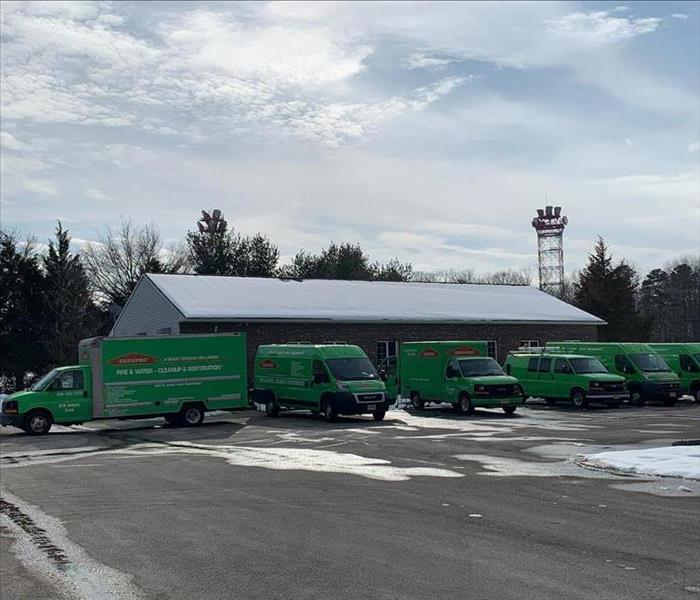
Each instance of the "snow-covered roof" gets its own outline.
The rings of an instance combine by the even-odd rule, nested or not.
[[[149,274],[148,278],[181,313],[186,320],[212,319],[216,320],[263,321],[280,320],[356,322],[403,322],[538,323],[605,324],[602,320],[534,288],[523,286],[323,280],[288,280],[268,278]]]

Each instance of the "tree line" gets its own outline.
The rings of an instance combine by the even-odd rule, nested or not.
[[[333,242],[316,254],[301,249],[288,264],[280,265],[280,249],[261,232],[247,237],[229,227],[220,210],[205,212],[181,242],[168,245],[154,224],[139,226],[125,218],[116,229],[107,226],[92,243],[88,243],[78,252],[72,251],[70,234],[59,221],[53,238],[44,248],[32,240],[22,240],[16,232],[0,231],[0,389],[22,388],[26,373],[43,371],[52,366],[75,363],[79,339],[108,333],[116,317],[144,273],[187,273],[210,275],[388,281],[533,285],[531,269],[508,269],[482,275],[470,270],[426,273],[414,271],[413,266],[396,258],[384,263],[372,261],[359,244]],[[601,340],[678,341],[700,340],[700,258],[682,258],[663,268],[652,269],[641,282],[638,272],[624,260],[614,262],[603,239],[597,241],[584,270],[569,277],[563,291],[563,299],[605,320],[609,324],[599,330]]]

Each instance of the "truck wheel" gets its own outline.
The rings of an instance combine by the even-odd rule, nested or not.
[[[700,387],[699,387],[695,389],[693,396],[696,403],[700,403]]]
[[[462,393],[459,398],[458,402],[453,405],[457,413],[462,414],[466,414],[470,415],[474,413],[474,408],[469,395],[466,393]]]
[[[412,407],[416,410],[423,410],[424,406],[424,403],[420,396],[420,394],[416,392],[415,392],[411,394],[411,403]]]
[[[507,416],[508,415],[513,415],[515,412],[517,407],[515,406],[504,406],[503,409]]]
[[[333,400],[327,400],[324,406],[324,416],[327,422],[336,422],[338,414],[336,409],[332,401]]]
[[[577,409],[582,410],[586,408],[588,404],[585,393],[582,389],[577,388],[572,391],[571,399],[573,406]]]
[[[386,411],[384,410],[377,410],[372,413],[373,415],[374,420],[378,421],[382,421],[385,417]]]
[[[29,413],[25,419],[23,428],[29,435],[43,435],[49,432],[53,423],[52,415],[48,411],[42,410],[36,410]]]
[[[280,409],[279,405],[274,397],[270,394],[265,404],[265,412],[268,417],[278,417],[279,415]]]
[[[191,427],[201,425],[204,419],[205,413],[202,407],[198,405],[190,405],[183,408],[180,413],[180,424],[187,427]]]
[[[632,404],[639,407],[644,406],[645,400],[642,395],[641,390],[635,389],[630,391],[630,400]]]

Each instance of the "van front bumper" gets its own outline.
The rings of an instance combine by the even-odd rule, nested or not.
[[[586,398],[590,401],[613,402],[620,402],[625,400],[629,398],[629,393],[625,391],[623,392],[609,392],[605,391],[601,392],[594,391],[590,391],[586,394]]]
[[[8,414],[0,413],[0,426],[13,426],[19,428],[21,428],[24,421],[24,415],[14,414]]]
[[[471,398],[473,406],[484,408],[496,408],[506,406],[517,406],[523,403],[523,395],[505,397],[481,396],[475,393]]]
[[[670,383],[662,384],[654,382],[643,382],[641,385],[641,391],[644,398],[648,400],[657,401],[678,400],[683,394],[680,384]]]
[[[340,414],[350,415],[355,414],[370,414],[379,411],[387,411],[389,404],[385,393],[377,393],[372,395],[381,396],[375,401],[363,401],[358,399],[358,396],[368,396],[368,394],[362,394],[356,395],[350,392],[344,393],[334,393],[333,400],[336,410]]]

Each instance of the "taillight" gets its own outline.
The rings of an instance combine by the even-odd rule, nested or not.
[[[2,412],[5,414],[18,414],[18,402],[15,400],[6,400],[2,405]]]

